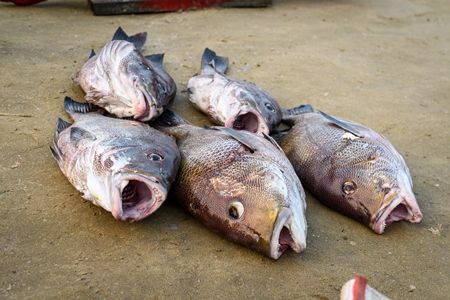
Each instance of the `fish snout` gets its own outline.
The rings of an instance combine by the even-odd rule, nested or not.
[[[423,219],[423,215],[413,194],[404,191],[404,189],[395,187],[389,190],[389,191],[384,197],[381,207],[376,214],[375,217],[370,226],[373,231],[381,235],[387,227],[396,221],[407,221],[413,223],[420,223]]]
[[[278,259],[288,248],[292,248],[296,253],[302,253],[306,248],[306,224],[305,220],[299,220],[290,208],[282,207],[279,212],[274,227],[270,243],[270,251],[269,256],[274,259]]]

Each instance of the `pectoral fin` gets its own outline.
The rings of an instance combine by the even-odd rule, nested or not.
[[[364,136],[357,127],[350,123],[346,122],[343,120],[339,120],[319,110],[317,112],[322,116],[328,120],[330,122],[344,130],[349,132],[358,137],[363,138]]]

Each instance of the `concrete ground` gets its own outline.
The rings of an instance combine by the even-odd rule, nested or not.
[[[365,274],[370,284],[391,299],[445,299],[449,297],[450,261],[449,173],[450,159],[450,76],[450,3],[446,0],[274,1],[272,7],[253,9],[206,9],[167,13],[138,15],[94,16],[86,0],[50,0],[31,7],[21,7],[0,3],[0,217],[0,299],[100,299],[338,299],[341,286],[356,274]],[[165,67],[177,83],[178,93],[172,109],[195,125],[209,124],[207,118],[193,108],[183,91],[189,78],[199,71],[202,51],[206,46],[231,59],[228,75],[256,83],[274,96],[286,109],[306,102],[325,112],[361,123],[385,135],[404,157],[411,171],[416,196],[425,218],[421,224],[398,222],[388,227],[385,234],[377,235],[361,224],[326,208],[311,195],[307,194],[308,249],[300,255],[288,250],[277,262],[227,241],[206,228],[170,199],[154,214],[142,221],[131,224],[117,222],[110,213],[85,201],[62,174],[49,150],[59,117],[69,120],[61,104],[65,95],[82,102],[84,94],[71,80],[87,58],[92,48],[98,51],[110,38],[119,25],[128,33],[148,31],[148,40],[142,51],[146,54],[165,52]]]

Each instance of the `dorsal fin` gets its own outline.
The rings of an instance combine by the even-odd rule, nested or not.
[[[91,49],[91,52],[88,59],[89,59],[96,55],[95,51],[93,50],[95,49]]]
[[[58,136],[62,130],[66,129],[72,125],[72,123],[67,122],[63,120],[60,118],[58,118],[57,131]]]
[[[222,73],[226,73],[225,72],[228,67],[228,58],[226,57],[221,57],[216,55],[216,53],[208,48],[205,48],[204,52],[202,56],[202,60],[201,64],[202,74],[206,73],[206,75],[212,75],[211,72],[211,68],[218,72]]]
[[[96,137],[86,130],[79,127],[71,127],[70,132],[70,140],[75,146],[83,139],[91,139],[92,141],[96,140]]]
[[[296,115],[304,113],[310,113],[314,112],[314,111],[313,107],[309,104],[305,104],[289,109],[282,109],[283,115]]]
[[[329,121],[340,128],[353,134],[356,136],[361,137],[361,138],[364,137],[357,128],[356,129],[353,125],[337,119],[319,110],[317,112],[324,117]]]
[[[160,68],[163,68],[163,63],[164,53],[160,53],[158,54],[154,54],[145,56],[146,59]]]
[[[234,129],[221,126],[212,126],[214,127],[209,127],[209,129],[218,130],[224,132],[238,141],[247,147],[252,153],[258,150],[257,149],[253,144],[251,139],[248,135],[244,134],[240,131]]]
[[[280,146],[278,144],[275,139],[268,135],[263,132],[262,133],[264,138],[270,142],[272,144],[280,151],[284,153],[284,152]]]
[[[53,156],[57,161],[59,163],[61,161],[62,155],[60,150],[55,140],[53,139],[54,150],[52,147],[49,147],[51,151]]]
[[[147,34],[146,32],[137,33],[137,34],[130,36],[127,35],[120,26],[119,26],[114,35],[113,36],[112,40],[124,40],[133,43],[138,50],[140,50],[146,42]]]

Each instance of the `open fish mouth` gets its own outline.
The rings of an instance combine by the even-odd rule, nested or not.
[[[391,225],[393,222],[402,220],[414,223],[422,222],[423,216],[415,198],[411,195],[398,188],[393,188],[389,193],[384,196],[383,204],[376,215],[375,220],[371,226],[372,230],[378,234],[382,234],[387,226]]]
[[[274,259],[278,259],[287,249],[292,248],[295,252],[299,253],[303,252],[306,248],[306,228],[306,224],[297,224],[291,209],[284,207],[281,208],[276,221],[270,243],[270,251],[269,256]]]
[[[232,128],[236,130],[242,130],[247,131],[253,133],[260,134],[264,132],[265,134],[269,134],[269,129],[264,119],[258,112],[248,111],[242,110],[244,111],[240,111],[235,115],[230,116],[225,122],[225,127]]]
[[[112,213],[115,218],[120,221],[131,222],[137,221],[145,218],[158,209],[167,197],[167,191],[162,186],[156,178],[133,174],[127,175],[120,177],[120,184],[115,187],[113,198]]]

